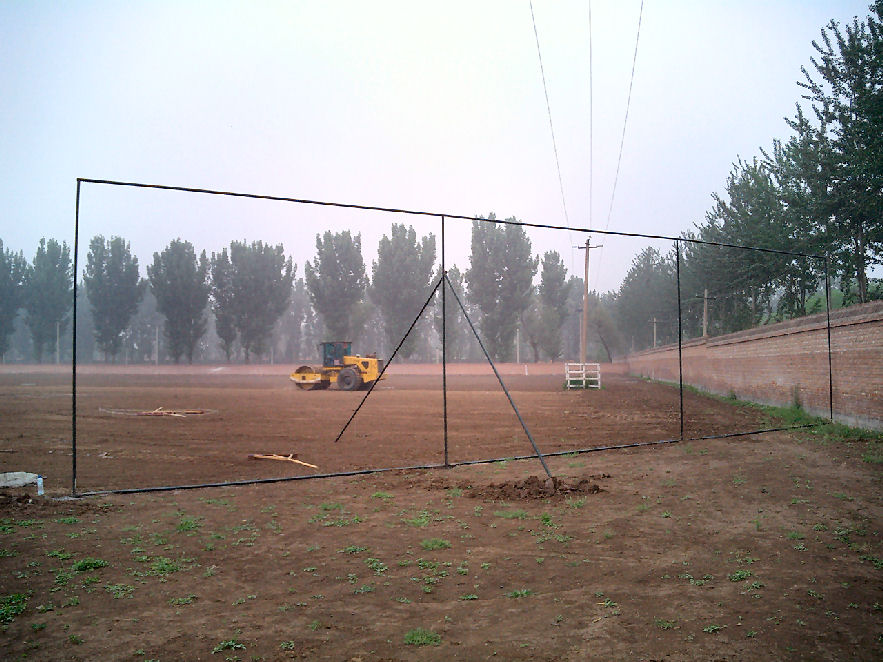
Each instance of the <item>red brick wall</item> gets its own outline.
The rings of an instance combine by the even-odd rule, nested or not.
[[[718,337],[688,341],[682,347],[684,382],[710,392],[762,403],[788,406],[797,400],[809,411],[827,417],[829,413],[829,383],[826,317],[824,313]],[[845,423],[873,429],[883,429],[883,300],[831,312],[831,357],[834,419]],[[678,382],[678,354],[676,344],[633,354],[624,359],[631,374]]]

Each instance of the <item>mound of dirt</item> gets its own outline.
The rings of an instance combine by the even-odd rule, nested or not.
[[[464,496],[490,500],[547,499],[563,498],[573,495],[582,495],[595,494],[605,491],[596,481],[611,478],[607,473],[574,479],[564,479],[557,477],[543,479],[535,475],[519,480],[513,480],[485,485],[478,485],[461,482],[454,484],[443,478],[433,478],[427,482],[429,489],[447,490],[456,487],[463,491]]]
[[[531,499],[543,499],[573,495],[588,494],[596,494],[603,491],[599,485],[588,478],[582,478],[572,482],[556,477],[542,479],[533,475],[521,480],[493,483],[485,487],[475,486],[467,493],[469,497],[500,500]]]

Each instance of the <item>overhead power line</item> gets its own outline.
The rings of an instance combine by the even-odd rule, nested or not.
[[[621,139],[618,156],[617,163],[605,230],[609,228],[618,180],[620,169],[624,143],[632,93],[641,26],[643,10],[643,0],[640,5],[635,46],[629,84],[625,114],[623,123]]]
[[[538,33],[532,1],[529,1],[532,23],[535,36],[539,63],[548,116],[555,160],[564,215],[566,226],[570,225],[567,209],[562,175],[556,141],[551,110],[540,45]]]

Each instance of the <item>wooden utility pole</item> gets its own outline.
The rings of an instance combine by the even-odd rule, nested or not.
[[[703,306],[703,337],[707,337],[708,306],[708,290],[707,288],[704,289]]]
[[[582,318],[580,341],[580,363],[586,364],[587,344],[588,311],[589,293],[589,262],[590,250],[594,248],[599,248],[603,245],[590,246],[591,237],[585,241],[585,246],[575,247],[585,251],[584,280],[584,288]]]

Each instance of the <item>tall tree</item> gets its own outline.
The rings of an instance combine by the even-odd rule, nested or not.
[[[29,267],[25,279],[25,298],[26,322],[31,334],[35,358],[41,362],[44,351],[54,345],[58,336],[66,330],[71,303],[72,283],[72,272],[70,252],[66,242],[59,244],[56,240],[43,238],[40,242],[32,263]]]
[[[283,244],[272,246],[259,240],[251,243],[232,241],[230,247],[229,260],[231,277],[229,290],[232,296],[232,320],[248,363],[251,354],[262,354],[268,349],[273,327],[288,306],[295,270],[291,258],[285,259]]]
[[[218,254],[213,253],[211,260],[211,288],[212,308],[215,318],[215,329],[228,363],[231,361],[237,336],[235,321],[233,283],[233,269],[227,249],[225,248]]]
[[[21,251],[17,254],[8,248],[4,249],[3,241],[0,239],[0,359],[4,356],[9,348],[10,338],[14,330],[15,319],[24,302],[25,288],[25,281],[27,270],[27,263]]]
[[[855,278],[860,303],[869,299],[868,270],[883,259],[883,158],[883,1],[875,0],[866,21],[855,20],[843,28],[833,20],[821,31],[821,42],[812,42],[818,56],[811,59],[814,74],[803,68],[805,80],[801,83],[822,127],[830,130],[825,136],[830,145],[830,159],[821,163],[830,182],[833,201],[829,232],[836,241],[835,257],[844,274]]]
[[[372,282],[368,292],[370,299],[378,308],[382,317],[384,331],[388,345],[393,348],[398,344],[428,298],[432,284],[432,275],[436,252],[435,238],[432,234],[422,237],[419,244],[413,227],[394,223],[389,236],[383,234],[378,246],[378,259],[372,263]],[[414,351],[418,338],[413,332],[401,346],[400,352],[404,358],[409,358]]]
[[[663,256],[656,248],[648,247],[641,251],[635,258],[615,297],[615,318],[618,326],[626,340],[630,340],[635,349],[652,347],[655,325],[657,344],[677,341],[677,293],[673,261],[669,256]]]
[[[539,310],[541,322],[539,340],[539,345],[550,360],[557,360],[562,354],[562,328],[568,315],[568,300],[570,284],[567,280],[567,269],[559,254],[555,251],[547,251],[542,258],[541,278],[538,290],[539,302]]]
[[[446,352],[448,359],[454,360],[467,358],[468,338],[471,334],[467,327],[463,312],[451,292],[451,287],[455,290],[458,297],[466,305],[465,295],[464,278],[457,266],[453,265],[447,271],[450,287],[446,283],[442,287],[449,287],[445,297],[445,320]],[[433,321],[439,340],[442,335],[441,287],[436,294],[436,306]],[[436,280],[441,275],[439,270],[435,275]]]
[[[510,222],[502,225],[488,221],[496,221],[496,216],[492,212],[485,221],[473,221],[470,266],[465,275],[469,290],[470,299],[480,311],[480,328],[490,352],[496,359],[506,361],[511,360],[514,349],[515,334],[521,315],[530,305],[533,288],[532,281],[538,267],[538,258],[533,256],[530,240],[521,226],[510,224],[518,221],[513,217],[506,220]]]
[[[316,234],[316,254],[312,262],[307,261],[305,265],[305,280],[313,306],[321,317],[331,339],[355,341],[367,310],[362,304],[367,286],[365,266],[361,251],[361,234],[353,236],[348,230],[337,233],[327,231],[322,235]]]
[[[106,357],[116,357],[122,345],[122,333],[126,330],[142,299],[147,282],[140,278],[137,258],[132,255],[129,243],[121,237],[115,236],[108,240],[99,234],[91,239],[84,279],[94,320],[96,342]]]
[[[164,333],[168,343],[168,351],[176,364],[183,354],[188,362],[192,363],[195,347],[206,331],[205,311],[210,290],[209,279],[209,262],[204,250],[198,257],[191,242],[175,239],[160,253],[154,253],[152,265],[148,265],[147,271],[152,291],[156,299],[157,309],[165,318]]]
[[[286,361],[292,362],[305,356],[303,340],[309,331],[304,327],[312,323],[314,317],[305,284],[303,278],[299,278],[293,283],[292,291],[288,308],[280,321],[278,332],[281,336],[280,352]]]

